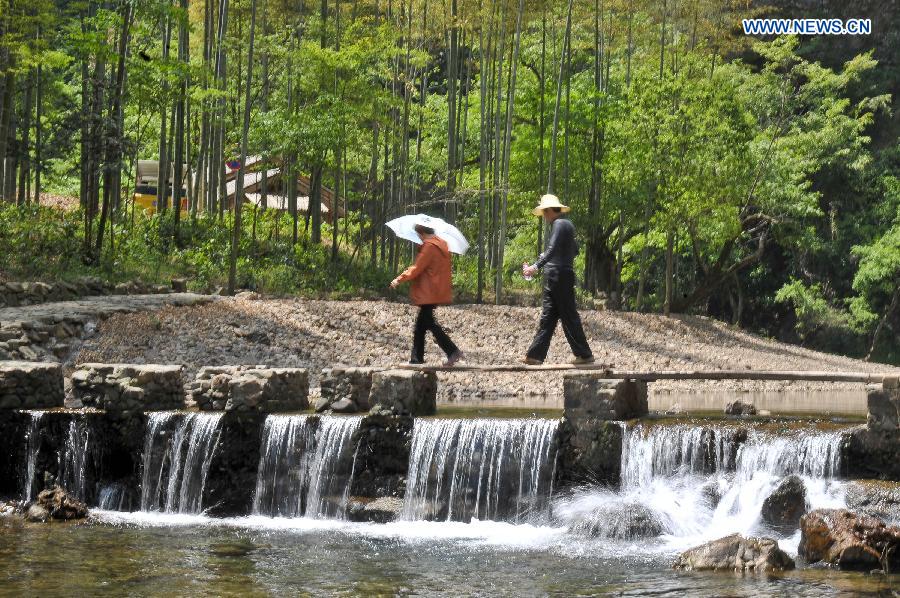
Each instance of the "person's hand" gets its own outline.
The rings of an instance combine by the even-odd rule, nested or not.
[[[538,273],[538,269],[534,266],[528,265],[523,265],[522,271],[524,276],[533,277]]]
[[[400,283],[398,279],[396,277],[395,279],[391,281],[390,286],[392,289],[396,289],[398,287]]]

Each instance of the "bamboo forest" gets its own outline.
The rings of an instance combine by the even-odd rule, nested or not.
[[[578,304],[607,310],[705,315],[778,340],[857,357],[900,363],[900,149],[897,137],[898,19],[896,4],[874,2],[864,11],[839,2],[820,3],[803,13],[781,0],[320,0],[1,0],[0,10],[0,280],[70,280],[87,275],[114,283],[137,278],[152,284],[183,276],[192,290],[340,298],[392,296],[387,284],[414,255],[384,224],[397,216],[422,212],[445,218],[472,240],[471,248],[454,262],[454,289],[460,301],[526,305],[535,292],[518,271],[542,251],[549,231],[530,211],[542,194],[553,193],[569,206],[581,249],[576,260]],[[872,17],[870,36],[745,36],[742,18],[823,16]]]

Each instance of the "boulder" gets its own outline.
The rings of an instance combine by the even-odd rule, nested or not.
[[[351,400],[347,398],[343,398],[331,404],[330,409],[335,413],[345,414],[356,413],[358,409],[355,403]]]
[[[437,379],[435,373],[411,370],[398,370],[379,371],[373,374],[370,401],[372,405],[378,407],[377,412],[383,414],[421,416],[434,415],[436,411]]]
[[[807,510],[807,497],[806,490],[803,480],[794,474],[783,480],[775,490],[764,500],[761,511],[762,520],[774,530],[783,534],[793,533],[799,526],[800,519]]]
[[[41,505],[33,502],[27,509],[25,513],[25,519],[28,521],[42,523],[46,522],[50,520],[50,514],[48,510]]]
[[[796,566],[792,558],[780,549],[776,540],[769,538],[748,538],[738,534],[733,534],[681,553],[673,564],[673,568],[691,571],[771,572],[790,570]]]
[[[374,499],[355,497],[349,501],[347,512],[347,516],[350,521],[362,522],[386,523],[398,519],[402,511],[404,502],[403,499],[395,497],[381,497]]]
[[[49,518],[56,520],[72,520],[85,518],[88,514],[87,506],[82,502],[69,495],[63,488],[56,486],[55,487],[41,491],[38,495],[36,502],[32,507],[37,506],[41,508],[49,514]],[[28,516],[32,511],[33,508],[29,507]],[[40,513],[36,510],[34,514]]]
[[[576,372],[567,372],[563,378],[564,410],[567,418],[611,420],[624,420],[642,417],[648,414],[647,384],[643,381],[625,380],[613,380],[605,377],[602,372]]]
[[[862,570],[883,569],[889,572],[900,571],[900,527],[887,525],[880,519],[867,515],[857,514],[845,509],[817,509],[803,516],[800,522],[801,536],[798,553],[800,557],[811,563],[821,562],[848,570]]]
[[[569,531],[578,534],[598,538],[616,540],[633,540],[660,536],[665,530],[663,523],[655,513],[645,505],[630,501],[602,505],[585,516],[579,517],[576,521],[569,525]]]
[[[727,404],[724,411],[726,415],[740,416],[745,415],[757,415],[757,408],[751,403],[744,402],[739,400],[735,400]]]
[[[854,482],[848,482],[846,488],[845,501],[849,510],[873,516],[889,522],[900,523],[900,483],[894,482],[886,482],[874,480],[865,480]]]

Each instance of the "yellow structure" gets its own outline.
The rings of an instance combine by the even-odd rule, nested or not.
[[[159,162],[154,160],[138,160],[135,185],[135,192],[132,197],[135,205],[148,215],[154,214],[157,209],[157,195]],[[186,183],[190,179],[188,166],[184,165],[184,178],[180,187],[181,203],[181,209],[186,211],[188,207]],[[173,181],[174,173],[170,173],[168,184],[174,188]]]

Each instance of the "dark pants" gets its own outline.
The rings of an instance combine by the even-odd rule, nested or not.
[[[415,324],[411,360],[412,363],[424,363],[425,338],[426,332],[430,331],[434,336],[437,343],[444,352],[449,356],[458,351],[457,347],[437,322],[434,317],[435,305],[421,305]]]
[[[558,322],[562,320],[563,329],[567,340],[576,357],[591,357],[592,353],[586,339],[576,305],[574,288],[575,282],[574,270],[566,269],[547,268],[544,273],[543,306],[539,327],[532,344],[527,353],[527,357],[544,361],[548,352],[551,340]]]

